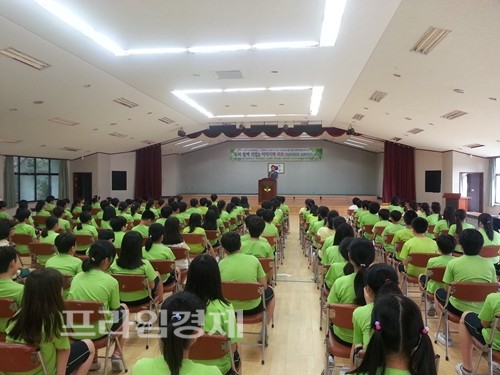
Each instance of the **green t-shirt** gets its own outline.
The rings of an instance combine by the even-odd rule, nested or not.
[[[119,216],[120,216],[126,219],[127,223],[133,223],[134,220],[132,216],[129,214],[125,212],[120,212],[116,215]]]
[[[440,235],[441,231],[448,230],[449,230],[448,221],[443,219],[441,220],[440,220],[435,224],[434,231],[434,236],[437,237]]]
[[[267,277],[259,261],[256,257],[238,252],[235,253],[230,254],[223,258],[219,263],[219,267],[222,281],[227,282],[240,282],[257,283],[261,279]],[[248,301],[242,301],[234,300],[230,301],[236,310],[250,310],[258,306],[261,300],[260,298]]]
[[[81,272],[82,272],[82,261],[78,258],[68,254],[58,254],[47,260],[45,267],[50,268],[56,269],[62,273],[60,274],[74,276]]]
[[[92,236],[95,240],[98,236],[98,233],[95,227],[89,224],[85,223],[82,224],[82,229],[77,229],[77,227],[73,230],[73,234],[76,235],[83,235]],[[77,241],[77,250],[79,251],[83,251],[87,250],[90,246],[91,245],[79,245]]]
[[[444,274],[443,281],[448,284],[452,282],[474,282],[495,283],[497,279],[494,265],[488,259],[480,257],[479,255],[473,256],[463,255],[463,256],[453,259],[448,263]],[[450,301],[459,311],[472,311],[478,314],[484,303],[482,302],[466,302],[451,296]]]
[[[354,273],[349,275],[343,276],[339,278],[334,282],[327,299],[327,302],[330,304],[336,303],[343,304],[353,304],[356,297],[354,287],[354,279],[357,273]],[[344,341],[352,343],[353,337],[353,330],[334,326],[333,329],[334,333],[341,339]]]
[[[385,231],[385,228],[393,223],[389,222],[391,221],[386,220],[381,220],[374,224],[373,230],[374,234],[377,227],[383,227]],[[383,244],[383,238],[382,234],[375,236],[374,241],[379,244]],[[383,234],[383,229],[382,232]]]
[[[189,208],[184,212],[189,215],[189,216],[194,213],[201,215],[202,213],[198,207],[191,207]]]
[[[452,224],[454,225],[451,225],[448,233],[449,235],[453,236],[457,235],[456,228],[456,224]],[[462,230],[469,229],[473,229],[475,228],[474,225],[467,223],[463,222],[465,223],[462,223]],[[454,250],[456,252],[463,253],[463,250],[460,244],[457,243]]]
[[[488,237],[486,233],[483,228],[480,228],[479,231],[483,236],[484,240],[484,242],[483,246],[496,245],[500,245],[500,233],[493,231],[493,238],[491,241]],[[485,258],[489,260],[494,264],[499,263],[500,259],[500,255],[496,257],[487,258]]]
[[[12,218],[12,216],[6,211],[0,211],[0,220],[11,220]]]
[[[406,228],[396,232],[393,238],[392,244],[394,247],[397,242],[405,242],[414,237],[413,230],[410,228]],[[395,255],[399,258],[399,253]]]
[[[190,248],[190,253],[196,254],[200,254],[201,253],[205,250],[204,246],[202,242],[198,243],[188,243],[188,244]],[[204,229],[200,227],[196,227],[193,232],[190,232],[190,228],[189,226],[185,228],[184,228],[182,233],[202,234],[206,236],[206,233]]]
[[[345,260],[340,253],[339,248],[340,247],[336,245],[328,248],[323,252],[323,255],[321,263],[324,264],[331,264],[340,262],[344,262]]]
[[[399,259],[403,260],[407,259],[409,255],[416,253],[439,254],[438,246],[434,240],[427,237],[414,237],[404,243],[403,247],[399,255]],[[406,271],[408,275],[416,277],[421,274],[425,273],[425,267],[416,267],[410,264],[407,264]]]
[[[333,245],[334,238],[335,232],[332,235],[325,238],[321,251],[321,255],[323,256],[323,255],[327,249]]]
[[[331,264],[331,265],[328,271],[325,276],[325,283],[330,290],[332,286],[335,281],[339,278],[346,275],[344,273],[344,268],[348,262],[344,259],[344,261]]]
[[[451,255],[442,255],[429,259],[427,266],[427,268],[434,267],[446,267],[450,261],[454,259],[455,258]],[[445,284],[440,282],[437,282],[433,280],[429,280],[427,283],[427,289],[426,287],[427,292],[432,293],[433,293],[439,288],[445,288]],[[427,274],[427,270],[426,268],[426,272]]]
[[[278,240],[279,236],[279,232],[277,228],[274,224],[266,222],[264,230],[262,234],[264,236],[273,236],[277,238]]]
[[[17,304],[18,310],[21,306],[21,304],[24,288],[22,284],[17,283],[10,279],[0,278],[0,298],[13,298]],[[0,318],[0,332],[3,333],[5,332],[7,325],[8,318]]]
[[[500,313],[500,293],[493,293],[488,295],[480,312],[478,316],[482,321],[486,321],[491,322],[492,326],[495,318],[495,315]],[[498,351],[500,348],[500,334],[497,329],[493,343],[493,349]],[[484,338],[487,343],[491,335],[492,328],[491,327],[487,328],[482,328],[482,333]]]
[[[60,235],[58,234],[60,233],[50,230],[49,230],[46,237],[41,236],[40,239],[40,243],[45,243],[54,244],[55,242],[55,238]],[[46,262],[54,255],[49,255],[51,256],[39,256],[38,255],[37,260],[40,265],[45,266]]]
[[[440,220],[439,215],[439,214],[434,213],[425,217],[428,223],[428,225],[436,225],[439,220]]]
[[[144,259],[142,260],[143,264],[137,268],[131,269],[126,269],[118,266],[115,260],[108,271],[112,274],[118,274],[141,275],[146,275],[149,282],[154,281],[157,276],[156,272],[149,261]],[[120,292],[120,297],[121,301],[125,302],[129,302],[136,301],[149,297],[147,289],[142,291],[132,292]]]
[[[380,220],[378,214],[373,214],[368,211],[360,217],[359,224],[361,228],[365,225],[374,225]],[[372,235],[373,234],[367,233],[366,232],[363,234],[365,238],[370,239],[371,239]]]
[[[176,260],[175,256],[170,248],[165,245],[161,243],[154,243],[148,252],[144,246],[142,249],[142,257],[147,260]],[[160,274],[162,280],[166,280],[170,277],[170,273],[166,274]]]
[[[148,237],[149,233],[149,226],[146,225],[141,223],[141,224],[138,225],[133,227],[132,230],[132,231],[136,231],[140,233],[143,238],[144,238]]]
[[[15,225],[14,229],[14,233],[17,234],[27,234],[31,235],[35,240],[36,236],[36,235],[34,227],[32,225],[25,223],[19,223]],[[16,250],[21,254],[25,255],[29,254],[29,250],[27,245],[16,244]]]
[[[113,243],[116,249],[117,248],[121,248],[122,243],[124,235],[127,233],[123,231],[119,231],[121,232],[114,232],[115,237]]]
[[[353,344],[361,344],[365,350],[371,338],[371,317],[373,309],[374,304],[372,303],[366,304],[368,305],[358,307],[354,310],[352,318],[353,326]]]
[[[132,374],[137,375],[147,374],[150,375],[170,375],[171,373],[167,364],[162,356],[158,356],[153,358],[143,358],[137,361],[132,370]],[[223,375],[218,368],[214,366],[208,366],[194,362],[188,359],[183,359],[179,374],[182,375]]]
[[[59,218],[58,221],[59,228],[63,230],[68,233],[71,232],[71,225],[69,221],[62,218]]]
[[[118,281],[108,274],[100,270],[94,269],[87,272],[82,272],[78,274],[73,278],[69,292],[68,299],[84,301],[88,300],[93,301],[99,301],[103,303],[104,311],[117,310],[120,305],[120,298]],[[106,335],[106,329],[100,329],[99,324],[88,328],[74,328],[77,333],[85,333],[82,338],[89,338],[93,339]],[[106,324],[105,328],[109,329],[113,321],[111,312],[106,314]]]
[[[274,253],[273,249],[265,238],[261,237],[258,240],[250,239],[242,243],[240,251],[245,254],[252,255],[258,258],[270,258],[274,259]]]
[[[384,250],[388,252],[392,252],[394,251],[394,247],[392,243],[386,243],[385,240],[385,236],[387,235],[394,234],[399,231],[404,229],[406,228],[402,225],[398,223],[391,223],[385,227],[383,232],[382,233],[382,237],[384,245]]]

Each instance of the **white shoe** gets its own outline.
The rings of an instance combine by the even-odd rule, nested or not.
[[[439,332],[437,337],[437,341],[443,345],[446,346],[446,341],[445,336],[443,332]],[[452,341],[451,337],[448,337],[448,341],[447,346],[451,346],[452,345]]]
[[[493,374],[496,375],[500,375],[500,364],[499,364],[495,362],[493,362]]]
[[[457,375],[471,375],[472,373],[473,372],[464,370],[463,365],[462,363],[458,363],[455,367],[455,371]]]
[[[111,359],[112,367],[112,372],[123,372],[124,368],[123,365],[122,358],[113,356]]]

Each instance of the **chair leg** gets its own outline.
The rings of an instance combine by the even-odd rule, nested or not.
[[[449,329],[449,323],[447,315],[447,312],[445,312],[446,317],[445,322],[445,360],[449,362],[448,349]]]
[[[128,369],[125,362],[124,355],[123,351],[118,338],[117,336],[114,336],[114,340],[115,344],[119,351],[121,356],[121,359],[124,369],[125,374],[127,371],[128,373]],[[106,374],[105,371],[104,374]]]

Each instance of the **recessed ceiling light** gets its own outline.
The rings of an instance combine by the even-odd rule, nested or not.
[[[433,126],[435,124],[433,123],[429,123],[427,124]]]
[[[489,97],[488,99],[493,101],[497,101],[497,98],[493,97]]]
[[[91,86],[91,84],[86,84],[82,86],[85,88],[90,88]]]
[[[43,104],[44,102],[40,100],[35,100],[37,101],[33,101],[33,104]]]
[[[258,105],[256,104],[252,104],[249,106],[254,107],[258,107]]]
[[[462,94],[465,92],[463,89],[453,89],[454,92]]]
[[[200,74],[194,73],[196,74],[192,74],[192,76],[196,77],[200,77]]]
[[[276,70],[272,70],[271,72],[272,74],[276,74],[279,72]]]
[[[399,74],[394,73],[393,76],[399,78],[402,76]]]
[[[151,112],[149,112],[146,114],[150,115],[153,113]]]
[[[16,111],[19,109],[15,108],[10,108],[9,111]]]
[[[40,147],[47,147],[45,146],[47,145],[44,144],[40,145]]]
[[[117,125],[117,123],[115,122],[110,123],[111,126]]]
[[[405,117],[406,120],[413,120],[409,117]]]

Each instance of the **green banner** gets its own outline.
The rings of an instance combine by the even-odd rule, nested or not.
[[[234,148],[230,150],[230,160],[237,161],[314,161],[321,160],[323,151],[322,148]]]

